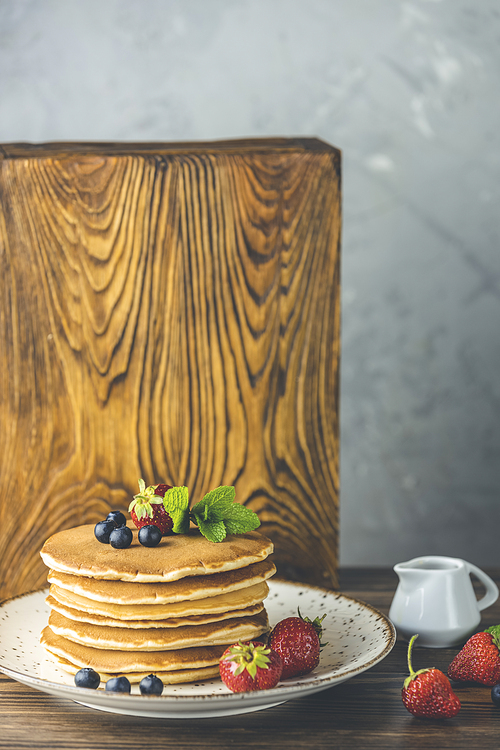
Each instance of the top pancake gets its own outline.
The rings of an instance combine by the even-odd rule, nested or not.
[[[145,547],[138,542],[138,530],[132,526],[133,540],[129,548],[120,550],[99,542],[94,535],[94,525],[84,525],[53,534],[45,543],[40,553],[44,562],[48,567],[58,571],[97,579],[139,582],[168,582],[190,576],[207,575],[242,568],[265,559],[273,550],[272,542],[258,531],[252,531],[239,535],[229,535],[220,543],[209,542],[196,528],[185,534],[164,536],[159,545],[153,548]]]

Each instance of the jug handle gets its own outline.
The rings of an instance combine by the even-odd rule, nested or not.
[[[471,563],[467,563],[468,573],[472,573],[482,582],[486,589],[486,594],[477,602],[480,612],[495,603],[499,596],[499,590],[497,586],[491,578],[479,568]]]

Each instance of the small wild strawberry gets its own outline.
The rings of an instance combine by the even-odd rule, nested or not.
[[[166,535],[172,531],[173,522],[170,516],[164,508],[163,500],[163,496],[156,493],[159,486],[160,492],[165,488],[164,493],[171,488],[167,485],[159,485],[146,487],[144,480],[140,478],[139,483],[140,492],[135,496],[128,509],[132,520],[136,527],[140,529],[145,526],[154,525],[161,531],[162,535]]]
[[[402,691],[402,701],[407,710],[416,717],[433,718],[449,718],[455,716],[461,708],[460,701],[453,691],[450,682],[444,673],[435,668],[422,669],[415,672],[412,667],[411,656],[413,645],[418,635],[414,635],[411,639],[408,648],[408,664],[410,675],[405,679]]]
[[[448,675],[452,680],[476,682],[490,687],[500,682],[500,624],[489,628],[470,637],[461,650],[453,660],[448,669]]]

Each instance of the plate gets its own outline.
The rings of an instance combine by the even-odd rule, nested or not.
[[[272,626],[285,617],[297,615],[298,606],[302,614],[312,618],[325,614],[323,639],[328,643],[322,650],[319,666],[307,676],[283,681],[274,689],[245,693],[231,693],[219,679],[181,685],[166,685],[162,696],[141,696],[138,686],[132,686],[132,694],[106,693],[104,689],[93,690],[75,687],[73,677],[56,667],[39,643],[39,634],[47,623],[49,609],[45,602],[47,589],[20,596],[0,604],[0,671],[20,682],[55,696],[72,700],[94,709],[131,715],[164,718],[203,718],[241,714],[275,706],[288,700],[306,696],[327,689],[369,669],[386,657],[394,646],[396,635],[392,623],[381,613],[370,605],[337,592],[290,582],[270,581],[266,608]]]

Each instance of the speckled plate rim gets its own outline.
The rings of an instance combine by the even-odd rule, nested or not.
[[[303,592],[316,593],[329,600],[335,611],[335,605],[357,606],[383,628],[380,638],[380,647],[373,655],[346,669],[335,670],[322,674],[311,673],[288,684],[284,682],[269,690],[246,693],[221,693],[217,694],[149,696],[107,693],[100,689],[96,691],[56,682],[15,670],[3,664],[0,655],[0,671],[12,679],[52,695],[68,699],[94,709],[116,713],[161,718],[202,718],[233,715],[269,708],[298,697],[304,697],[337,685],[373,667],[388,655],[396,643],[396,631],[390,620],[372,605],[339,592],[314,586],[277,579],[269,581],[270,597],[281,589],[290,592],[299,589]],[[0,602],[0,609],[18,600],[40,594],[45,588]],[[284,612],[283,616],[289,616],[289,612]],[[45,657],[44,649],[40,646],[41,651]],[[0,622],[0,639],[2,626]],[[271,604],[268,598],[266,605]]]

